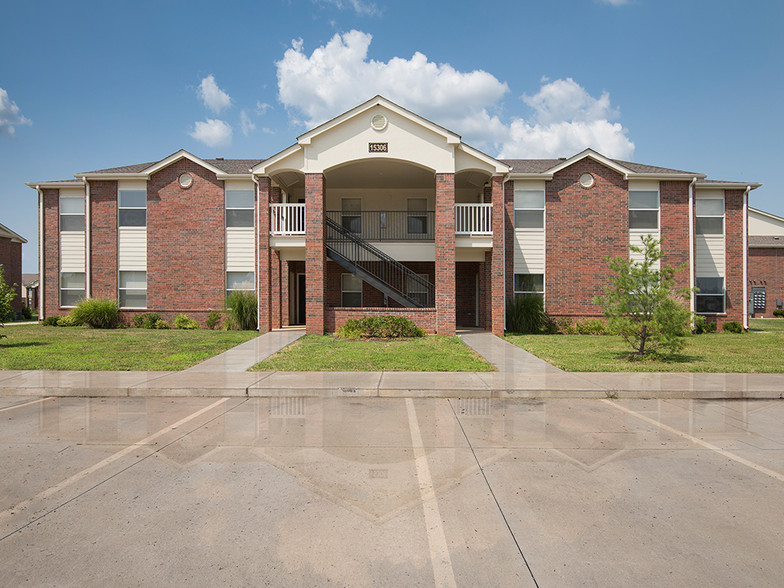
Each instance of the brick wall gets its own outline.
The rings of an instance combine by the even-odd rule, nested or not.
[[[266,332],[270,330],[272,322],[271,256],[269,242],[270,220],[269,201],[270,203],[271,180],[267,177],[260,177],[258,181],[258,195],[257,199],[258,215],[257,237],[258,257],[257,278],[259,321],[259,332]]]
[[[743,261],[746,250],[746,244],[743,238],[743,212],[744,190],[725,190],[725,237],[726,271],[725,283],[726,291],[726,317],[718,317],[719,324],[728,321],[743,321],[744,290],[743,269]]]
[[[547,310],[552,316],[570,316],[574,317],[601,316],[601,308],[592,302],[594,296],[601,294],[611,275],[605,257],[628,256],[628,183],[621,175],[589,158],[585,158],[557,173],[546,186],[546,288]],[[594,185],[583,189],[578,180],[585,172],[594,176]]]
[[[147,234],[148,238],[147,267],[147,307],[168,316],[182,313],[205,318],[210,309],[223,309],[225,286],[225,254],[224,191],[223,182],[217,179],[215,174],[187,159],[182,159],[153,175],[148,182]],[[190,189],[181,189],[177,178],[185,171],[194,177]]]
[[[90,296],[118,300],[117,249],[117,205],[118,185],[117,181],[90,181],[90,250],[88,254],[90,258],[91,289]]]
[[[455,335],[455,222],[454,173],[436,173],[435,215],[435,292],[438,321],[436,330],[439,334]]]
[[[59,301],[59,189],[43,189],[43,236],[44,242],[39,253],[44,255],[43,298],[43,315],[38,318],[42,318],[64,314],[60,312]]]
[[[324,212],[325,180],[324,174],[306,174],[305,181],[306,221],[306,269],[307,277],[306,300],[306,334],[322,334],[325,329],[325,248],[324,239],[325,235]]]
[[[19,314],[22,310],[23,302],[21,294],[22,276],[22,243],[14,242],[9,238],[0,238],[0,263],[3,267],[3,271],[5,283],[9,286],[17,285],[13,289],[17,294],[11,302],[11,309]]]
[[[689,288],[689,263],[690,259],[689,250],[689,233],[690,229],[688,212],[689,182],[683,181],[662,181],[660,185],[660,231],[663,242],[662,248],[664,253],[662,261],[663,266],[675,267],[686,266],[675,274],[676,288]]]
[[[764,286],[766,293],[766,306],[764,310],[756,311],[755,316],[773,317],[772,312],[776,309],[776,299],[784,300],[784,248],[750,248],[748,252],[748,264],[749,294],[753,286]]]
[[[381,316],[388,315],[401,316],[409,319],[425,330],[431,333],[436,332],[437,312],[435,308],[397,308],[355,307],[348,308],[342,307],[325,309],[325,331],[333,332],[340,328],[350,318],[358,319],[370,316]]]

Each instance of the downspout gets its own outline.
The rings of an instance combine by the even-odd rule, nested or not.
[[[744,330],[748,330],[749,326],[748,273],[748,229],[747,225],[748,221],[748,196],[752,186],[747,186],[744,193],[743,206],[743,295],[743,326]]]
[[[39,270],[39,286],[38,307],[39,322],[46,318],[44,315],[44,295],[45,291],[44,284],[44,228],[43,223],[44,219],[43,208],[43,194],[38,184],[35,188],[38,194],[39,210],[39,223],[38,246]]]
[[[260,324],[260,278],[258,268],[258,260],[259,250],[258,235],[260,219],[260,210],[259,195],[260,187],[259,182],[250,169],[251,175],[251,180],[255,183],[256,187],[255,191],[256,195],[255,199],[256,217],[254,235],[254,241],[255,245],[254,250],[254,260],[255,258],[254,272],[256,284],[257,306],[257,330],[259,330]],[[224,274],[224,280],[227,278]]]
[[[695,201],[694,203],[695,195],[694,188],[698,177],[694,177],[689,185],[688,217],[689,221],[689,285],[690,299],[691,327],[694,328],[695,324],[695,315],[696,307],[695,300],[696,296],[694,291],[695,287],[695,255],[694,250],[695,244],[694,211]]]
[[[85,252],[85,298],[91,298],[91,265],[90,261],[91,257],[91,226],[90,203],[90,187],[86,177],[82,177],[85,187]]]
[[[504,302],[503,306],[504,312],[504,321],[503,328],[505,333],[507,322],[507,277],[506,258],[507,254],[506,247],[506,210],[505,193],[506,195],[505,184],[511,179],[509,174],[506,175],[502,183],[502,207],[501,212],[503,221],[502,226],[503,252],[503,265],[504,269],[503,274],[504,297],[503,298]],[[545,244],[546,242],[546,231],[545,233]],[[545,272],[544,276],[546,276],[546,266],[545,268]],[[545,293],[545,300],[546,298],[546,291]]]

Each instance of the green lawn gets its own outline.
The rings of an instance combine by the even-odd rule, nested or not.
[[[256,331],[168,330],[153,330],[131,329],[102,330],[79,327],[43,327],[39,325],[6,326],[0,332],[7,337],[0,340],[0,369],[11,370],[27,370],[46,369],[50,370],[121,371],[175,371],[187,368],[257,336]]]
[[[302,338],[252,368],[257,371],[421,371],[438,372],[495,371],[493,367],[456,337],[436,336],[395,340],[349,340],[326,336],[309,335]]]
[[[738,334],[718,333],[686,337],[686,347],[679,353],[666,360],[630,360],[625,358],[631,349],[619,336],[565,335],[507,335],[505,339],[566,371],[599,372],[695,372],[776,373],[784,372],[784,319],[751,319],[749,333]]]

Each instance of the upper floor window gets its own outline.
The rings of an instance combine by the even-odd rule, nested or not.
[[[226,227],[254,227],[254,209],[254,194],[253,190],[226,190],[225,195],[226,223]]]
[[[118,227],[146,227],[147,198],[147,194],[145,190],[120,190],[118,196]]]
[[[697,198],[695,204],[696,228],[696,234],[701,235],[724,235],[724,213],[725,211],[723,198]]]
[[[85,201],[83,198],[65,197],[60,197],[59,204],[60,228],[60,232],[75,231],[85,231]]]
[[[629,229],[650,229],[654,230],[659,228],[659,193],[655,190],[634,190],[629,192]]]
[[[514,195],[515,217],[515,229],[527,229],[544,228],[545,194],[543,190],[515,190]]]

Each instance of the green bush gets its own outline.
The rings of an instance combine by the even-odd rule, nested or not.
[[[185,314],[179,314],[173,321],[174,326],[178,329],[187,330],[191,330],[200,329],[201,327],[199,323],[196,320],[192,319]],[[158,328],[157,323],[156,324],[156,328]]]
[[[507,316],[507,331],[515,333],[539,333],[553,330],[552,319],[545,313],[542,298],[537,295],[518,295],[508,301],[506,310]]]
[[[697,334],[716,333],[716,322],[711,321],[707,320],[704,316],[698,315],[695,317],[694,328],[694,333]]]
[[[22,312],[22,317],[24,320],[28,320],[32,319],[33,315],[33,311],[30,307],[24,306],[23,305]]]
[[[212,330],[216,329],[219,325],[221,318],[221,313],[214,311],[210,311],[206,323],[207,328]]]
[[[160,319],[155,322],[153,329],[170,329],[171,327],[167,321],[162,319]]]
[[[722,325],[722,329],[726,332],[735,333],[743,333],[743,328],[740,322],[736,321],[728,321]]]
[[[255,293],[250,291],[233,291],[226,300],[226,309],[231,321],[231,325],[241,330],[256,330],[258,327],[257,317],[258,319],[257,302]]]
[[[136,315],[132,318],[132,323],[134,327],[138,328],[153,329],[157,328],[155,324],[163,318],[157,313],[153,312]]]
[[[602,335],[613,334],[608,324],[600,319],[583,319],[574,321],[569,320],[567,324],[560,323],[561,330],[564,334],[595,335]]]
[[[83,324],[76,321],[72,315],[68,315],[61,317],[57,317],[57,326],[62,327],[69,327],[80,326]]]
[[[84,324],[96,329],[114,329],[119,321],[119,307],[116,300],[96,298],[88,298],[79,302],[75,308],[71,311],[70,316],[76,324]]]
[[[348,319],[344,325],[334,333],[337,337],[353,339],[362,338],[393,338],[424,337],[427,333],[410,319],[404,317],[392,315],[372,316],[359,319]]]
[[[56,316],[49,316],[47,317],[41,321],[42,326],[58,326],[58,320],[63,317]]]
[[[775,309],[773,312],[773,316],[780,318],[784,318],[784,309]]]

